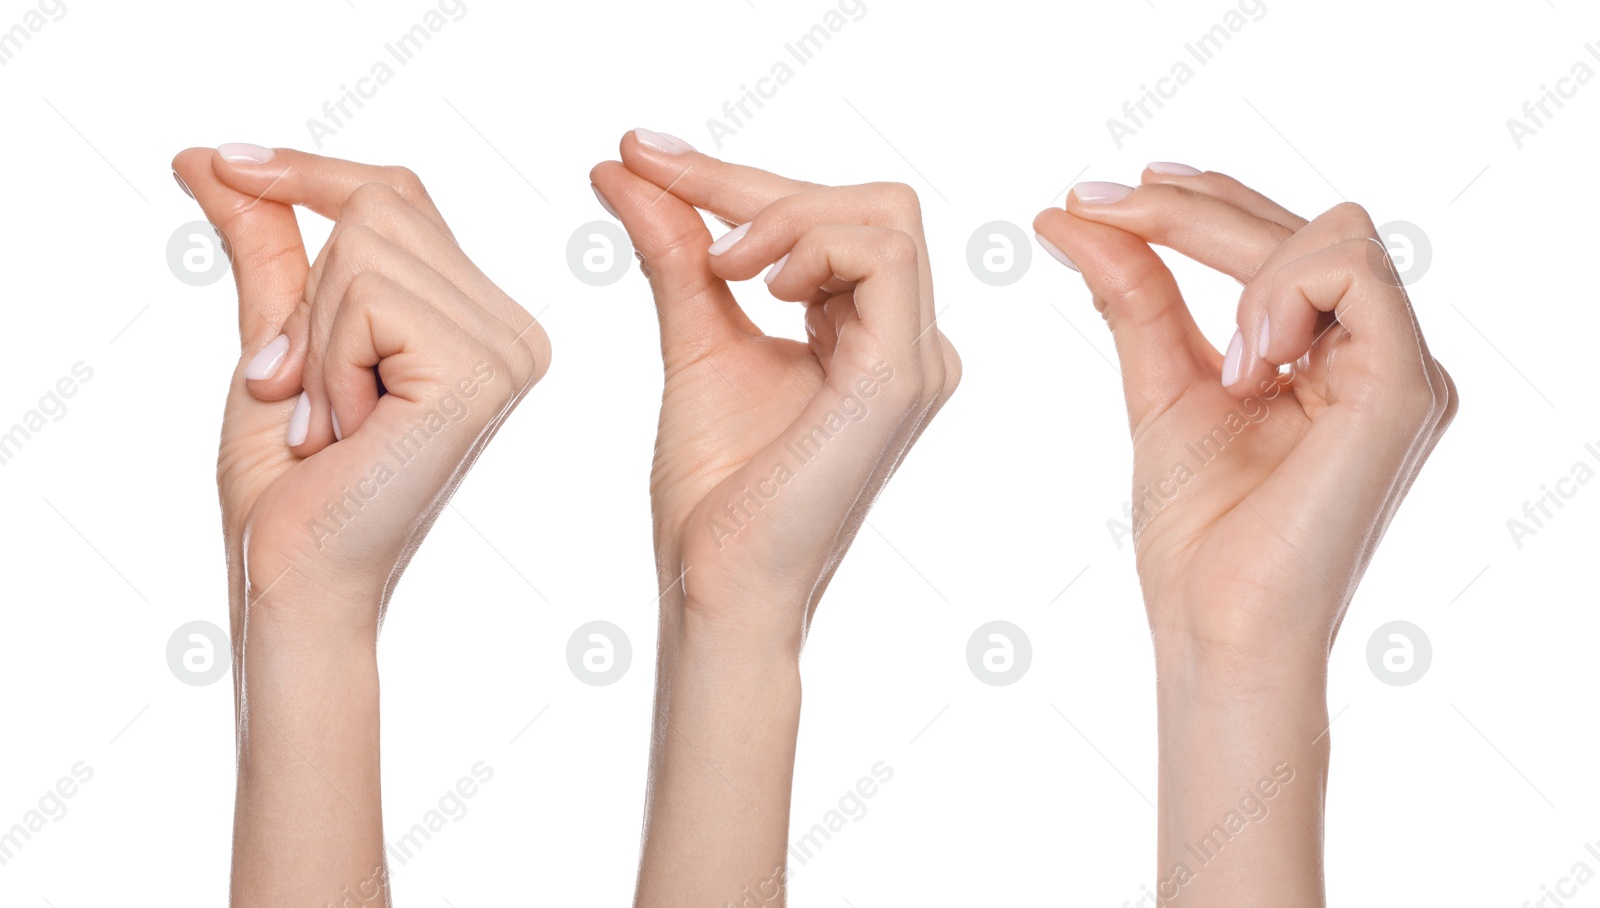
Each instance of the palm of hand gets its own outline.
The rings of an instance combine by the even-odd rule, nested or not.
[[[359,431],[305,459],[295,456],[285,443],[285,430],[294,400],[266,404],[251,397],[237,374],[226,405],[218,463],[218,483],[228,537],[249,576],[252,598],[274,588],[281,594],[343,593],[353,598],[370,598],[373,579],[352,568],[364,564],[391,564],[400,556],[413,521],[394,511],[399,496],[381,494],[396,477],[398,462],[384,441],[403,433],[405,402],[384,397]],[[392,528],[385,532],[343,533],[355,521]]]
[[[1269,481],[1330,406],[1323,383],[1301,373],[1288,373],[1241,400],[1213,381],[1193,385],[1166,409],[1149,415],[1134,431],[1134,515],[1138,568],[1152,625],[1157,632],[1195,633],[1219,641],[1283,638],[1284,633],[1327,635],[1347,594],[1284,535],[1290,528],[1277,526],[1266,516],[1296,512],[1285,485]],[[1308,601],[1324,604],[1317,621],[1306,621]],[[1201,603],[1202,614],[1184,610]]]
[[[651,485],[660,542],[674,557],[662,561],[688,571],[683,581],[697,590],[690,599],[715,597],[741,588],[741,577],[778,574],[785,563],[813,564],[817,554],[789,548],[802,537],[785,535],[774,500],[783,480],[758,461],[802,415],[809,403],[827,388],[827,368],[810,344],[755,334],[707,354],[668,366]]]

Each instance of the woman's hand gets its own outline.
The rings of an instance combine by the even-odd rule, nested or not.
[[[1327,655],[1345,607],[1397,507],[1457,410],[1450,377],[1428,351],[1404,289],[1369,217],[1356,204],[1342,203],[1309,223],[1221,173],[1171,174],[1147,170],[1138,190],[1102,183],[1076,186],[1064,208],[1043,211],[1034,224],[1042,237],[1078,265],[1112,331],[1121,364],[1134,447],[1133,523],[1140,578],[1157,641],[1189,637],[1246,659]],[[1148,244],[1164,244],[1243,283],[1236,335],[1222,354],[1199,333],[1172,276]]]
[[[498,426],[549,365],[549,342],[532,316],[485,277],[461,249],[415,175],[402,168],[376,167],[280,149],[263,162],[196,148],[181,154],[174,164],[230,243],[240,283],[241,359],[230,386],[219,458],[219,484],[230,551],[238,555],[254,598],[271,587],[263,608],[333,595],[370,604],[386,602],[408,559]],[[295,204],[334,220],[333,232],[313,264],[308,263],[294,219]],[[363,631],[375,624],[377,611],[348,616]]]
[[[360,892],[362,903],[389,904],[379,789],[376,635],[384,607],[414,550],[498,426],[547,367],[550,345],[531,316],[491,284],[463,253],[413,174],[252,145],[181,152],[172,165],[230,249],[238,290],[242,355],[231,380],[223,422],[218,478],[229,564],[239,754],[231,902],[234,906],[331,903]],[[314,265],[308,262],[292,209],[300,204],[335,220],[333,232]]]
[[[907,187],[889,184],[824,188],[702,156],[678,141],[639,129],[623,138],[622,161],[601,164],[590,174],[603,203],[623,221],[649,274],[660,320],[665,382],[652,485],[657,562],[663,593],[650,795],[636,905],[757,904],[780,908],[785,901],[788,817],[800,698],[797,658],[813,611],[878,493],[959,381],[959,360],[936,326],[931,277],[916,197]],[[746,316],[726,283],[763,273],[773,296],[804,305],[805,342],[765,336]],[[707,210],[735,228],[714,242],[697,209]]]
[[[803,639],[807,621],[878,492],[959,382],[960,360],[935,324],[933,288],[916,193],[899,183],[825,188],[683,150],[662,150],[673,142],[642,130],[623,138],[621,163],[603,163],[590,174],[599,192],[627,227],[650,275],[661,324],[665,382],[652,487],[660,580],[680,587],[685,606],[722,621],[783,622],[795,642]],[[753,278],[764,270],[771,295],[803,305],[807,342],[767,337],[742,312],[726,282]],[[713,243],[697,207],[737,226]]]
[[[1134,450],[1133,520],[1139,573],[1156,648],[1160,752],[1157,894],[1164,905],[1324,904],[1322,840],[1330,732],[1325,689],[1328,651],[1359,580],[1406,492],[1457,410],[1455,387],[1428,350],[1401,282],[1368,216],[1357,205],[1341,204],[1309,223],[1224,175],[1168,165],[1146,171],[1139,189],[1097,182],[1074,187],[1064,208],[1042,212],[1034,222],[1047,251],[1080,269],[1111,329],[1122,368]],[[1243,283],[1235,336],[1223,353],[1200,335],[1171,274],[1148,244],[1164,244]]]

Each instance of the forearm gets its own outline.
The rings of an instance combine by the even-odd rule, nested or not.
[[[1237,904],[1313,906],[1324,905],[1322,847],[1329,744],[1325,683],[1326,659],[1314,653],[1292,658],[1239,659],[1236,652],[1223,657],[1201,644],[1157,640],[1160,760],[1157,892],[1165,904],[1203,908]]]
[[[231,891],[233,906],[322,905],[387,906],[389,901],[383,846],[379,776],[379,694],[374,638],[350,637],[279,620],[307,615],[271,615],[247,619],[238,682],[238,764]]]
[[[649,790],[642,858],[635,904],[639,907],[694,905],[719,908],[729,903],[779,908],[785,903],[785,874],[789,810],[800,706],[798,642],[710,620],[670,603],[663,608]]]

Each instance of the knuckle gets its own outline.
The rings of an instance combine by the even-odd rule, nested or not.
[[[404,166],[395,165],[384,168],[385,181],[392,187],[403,195],[410,193],[420,195],[425,193],[425,188],[421,179],[413,170]]]
[[[919,248],[914,238],[904,231],[891,229],[883,230],[881,238],[878,243],[880,261],[892,265],[908,265],[917,263],[920,256]]]
[[[403,200],[390,184],[375,181],[361,184],[350,195],[346,203],[342,216],[351,217],[372,217],[393,209],[396,204],[403,204]]]
[[[528,335],[538,333],[536,329],[531,329],[521,337],[509,344],[505,356],[510,372],[519,387],[539,373],[544,357],[536,347],[537,339]]]
[[[885,207],[897,213],[909,213],[920,217],[921,208],[920,199],[915,189],[903,182],[883,182],[869,185]]]
[[[335,273],[362,269],[370,253],[380,238],[376,231],[362,224],[349,224],[341,227],[329,242],[327,261],[324,272]]]
[[[372,306],[388,291],[388,280],[379,273],[372,271],[363,271],[354,275],[348,283],[345,294],[346,301],[357,306]]]
[[[1330,220],[1336,225],[1344,226],[1351,231],[1371,235],[1376,234],[1376,228],[1367,210],[1358,203],[1346,201],[1338,204],[1329,209],[1322,217]]]
[[[951,342],[941,332],[939,339],[946,365],[945,370],[944,393],[946,400],[956,391],[960,384],[963,373],[963,360]]]
[[[1459,408],[1459,392],[1451,376],[1441,363],[1435,360],[1430,364],[1434,375],[1434,383],[1442,400],[1437,408],[1435,431],[1436,435],[1442,435],[1453,422]]]

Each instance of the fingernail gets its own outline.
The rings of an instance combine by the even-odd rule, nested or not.
[[[620,217],[612,206],[601,192],[596,185],[591,183],[591,187],[596,197],[605,211],[613,217],[620,219]]]
[[[272,149],[249,143],[227,143],[218,146],[216,150],[226,161],[237,163],[265,163],[271,161],[276,154]]]
[[[1262,321],[1257,348],[1257,358],[1266,359],[1270,343],[1270,316],[1264,315]]]
[[[680,154],[695,150],[689,143],[666,134],[656,132],[642,128],[637,128],[633,131],[637,142],[668,154]]]
[[[310,415],[310,406],[308,393],[303,391],[299,397],[291,415],[287,433],[287,442],[290,447],[299,446],[305,442],[308,434]]]
[[[1071,190],[1080,202],[1088,204],[1110,204],[1124,199],[1134,191],[1132,187],[1112,182],[1091,182],[1077,183]]]
[[[336,411],[330,409],[330,415],[333,431],[336,441],[342,440],[343,435],[339,420]]]
[[[770,266],[764,277],[765,284],[771,285],[778,276],[785,265],[789,258],[789,254],[785,254]]]
[[[671,134],[663,133],[659,133],[659,135],[681,146],[686,150],[691,151],[697,151],[697,149],[689,142]]]
[[[748,222],[733,229],[714,242],[708,249],[710,255],[720,255],[728,250],[745,237],[752,224]]]
[[[1202,171],[1186,164],[1171,162],[1153,162],[1146,165],[1148,171],[1155,173],[1168,175],[1191,176],[1200,175]]]
[[[180,189],[191,199],[195,198],[194,194],[175,169],[172,174]]]
[[[1037,241],[1044,250],[1053,258],[1070,269],[1076,272],[1080,271],[1077,265],[1058,247],[1040,234],[1036,233],[1035,236]]]
[[[1243,352],[1243,343],[1242,334],[1236,329],[1226,353],[1221,376],[1222,386],[1229,387],[1236,383],[1240,376]]]
[[[290,347],[290,340],[286,334],[281,334],[254,356],[246,368],[245,377],[250,380],[263,380],[272,378],[281,366]]]

